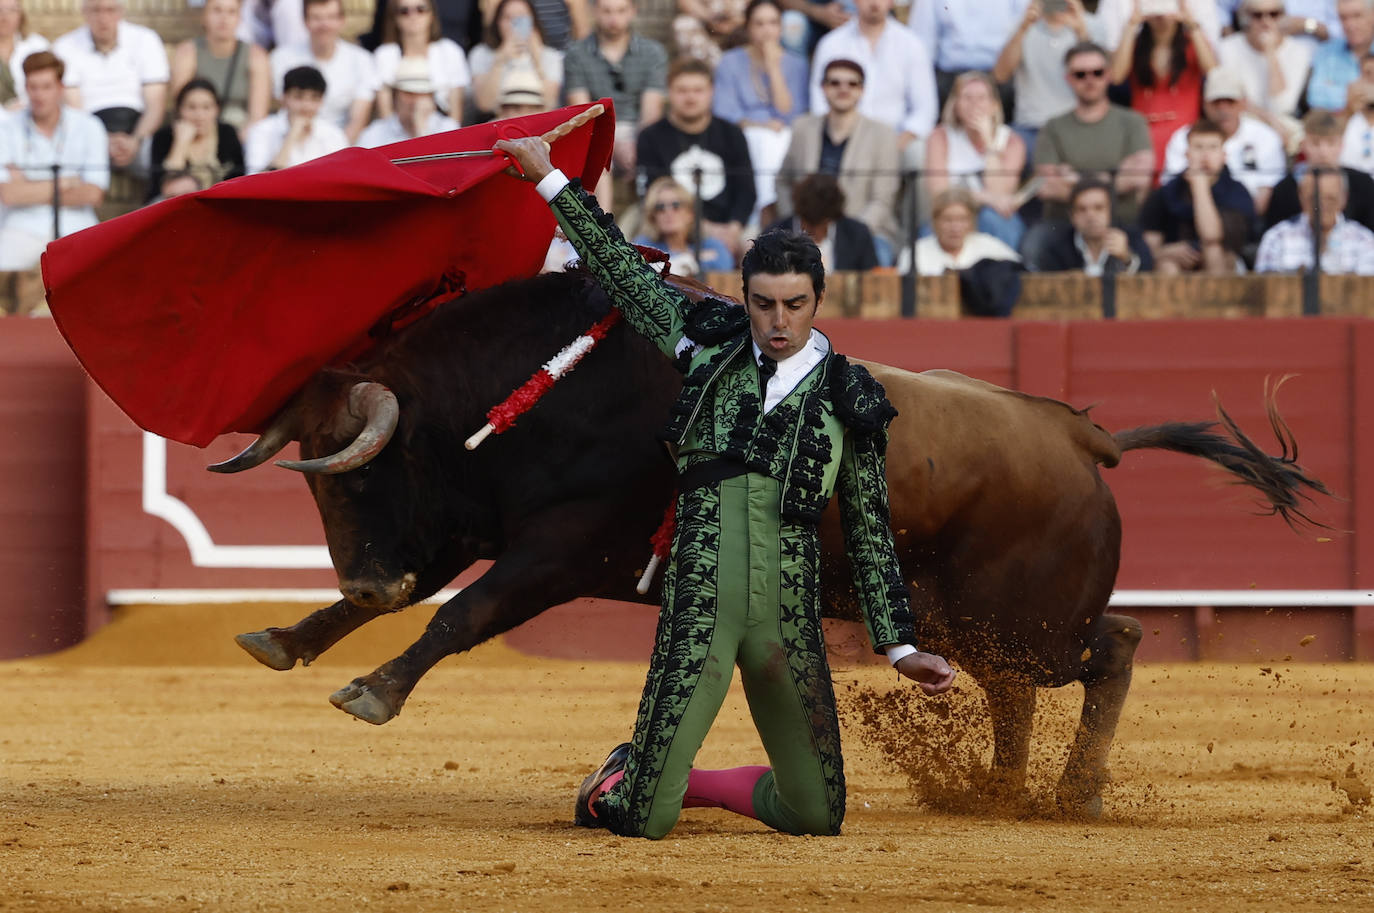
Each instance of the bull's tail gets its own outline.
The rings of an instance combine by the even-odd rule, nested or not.
[[[1120,431],[1113,435],[1122,452],[1137,449],[1163,449],[1199,457],[1220,465],[1240,483],[1255,488],[1262,496],[1266,514],[1279,514],[1294,529],[1303,525],[1330,528],[1306,515],[1314,494],[1333,496],[1322,482],[1308,474],[1298,463],[1298,446],[1291,430],[1278,411],[1275,400],[1277,390],[1287,378],[1283,378],[1271,388],[1266,380],[1265,405],[1270,425],[1280,446],[1277,457],[1267,454],[1243,432],[1213,394],[1219,422],[1169,423]],[[1213,431],[1219,424],[1224,433]]]

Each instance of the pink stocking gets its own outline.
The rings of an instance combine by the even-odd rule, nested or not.
[[[747,817],[757,818],[753,802],[754,789],[759,779],[771,769],[762,765],[720,770],[692,769],[689,775],[688,789],[683,804],[683,808],[704,807],[719,807]]]

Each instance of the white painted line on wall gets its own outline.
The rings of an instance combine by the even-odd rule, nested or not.
[[[273,569],[333,569],[326,546],[248,545],[217,545],[196,513],[184,502],[168,493],[166,481],[167,447],[165,439],[149,432],[143,432],[143,449],[142,505],[145,512],[166,521],[182,536],[188,547],[193,566],[200,567]]]

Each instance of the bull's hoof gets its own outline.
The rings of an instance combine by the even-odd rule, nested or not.
[[[1103,814],[1103,800],[1100,794],[1085,797],[1081,796],[1071,796],[1061,793],[1056,798],[1057,805],[1061,813],[1066,817],[1079,820],[1099,820]]]
[[[295,666],[297,658],[286,651],[282,644],[275,638],[270,630],[240,634],[235,637],[236,643],[255,659],[269,668],[280,671],[290,670]]]
[[[382,725],[397,715],[399,708],[393,708],[390,704],[368,689],[366,685],[359,682],[353,682],[332,694],[329,699],[333,705],[363,721],[377,725]]]

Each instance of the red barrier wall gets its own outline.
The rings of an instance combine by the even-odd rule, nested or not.
[[[1300,374],[1283,389],[1279,402],[1302,448],[1301,461],[1346,500],[1323,503],[1317,516],[1348,534],[1297,536],[1274,518],[1254,518],[1252,500],[1199,460],[1159,452],[1128,453],[1120,467],[1105,472],[1121,506],[1125,530],[1121,589],[1350,589],[1374,586],[1374,535],[1359,533],[1374,522],[1374,463],[1357,455],[1374,453],[1374,321],[1325,320],[1050,324],[985,321],[822,321],[840,351],[917,370],[939,365],[1083,406],[1094,403],[1093,418],[1108,429],[1212,417],[1211,391],[1266,450],[1274,450],[1260,398],[1266,377]],[[65,544],[64,559],[85,557],[92,626],[103,617],[105,594],[115,589],[333,587],[328,567],[248,567],[244,564],[284,562],[282,547],[314,547],[314,563],[322,565],[320,523],[301,478],[268,465],[230,478],[204,472],[203,466],[235,452],[247,439],[221,440],[206,451],[166,443],[166,470],[152,488],[164,492],[158,517],[145,511],[144,437],[93,387],[84,394],[89,415],[86,549],[72,543],[72,517],[80,525],[82,464],[66,465],[64,494],[51,509],[67,519],[67,532],[53,537]],[[1289,610],[1130,609],[1147,627],[1141,658],[1374,658],[1374,615],[1350,608]],[[53,439],[79,434],[82,401],[73,368],[48,324],[34,322],[61,382],[39,382],[62,402],[27,411],[78,419],[50,426]],[[561,610],[528,625],[512,639],[532,646],[549,640],[555,626],[564,645],[581,630]],[[14,549],[0,546],[0,556],[36,595],[49,585],[31,563],[14,569]],[[9,320],[0,331],[0,370],[23,369],[18,353],[39,344],[8,345]],[[11,385],[0,386],[0,409],[14,410]],[[185,528],[202,529],[195,560]],[[596,612],[639,612],[646,610],[598,606]],[[1304,634],[1318,635],[1308,648],[1296,644]],[[32,497],[38,486],[21,486],[17,496]],[[45,442],[38,446],[46,452],[64,448]]]
[[[6,582],[7,597],[0,613],[0,659],[49,652],[79,641],[86,634],[84,565],[85,463],[83,373],[50,320],[0,319],[0,578]]]

